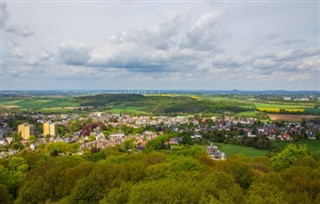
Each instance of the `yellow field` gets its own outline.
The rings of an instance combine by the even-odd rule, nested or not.
[[[279,108],[263,107],[257,108],[258,111],[261,111],[272,112],[278,113],[282,110]],[[304,112],[305,109],[303,108],[285,108],[284,110],[288,112]]]
[[[304,109],[302,108],[286,108],[285,111],[290,112],[304,112]]]
[[[276,113],[280,112],[280,108],[257,108],[258,111],[262,111],[273,112],[278,112]]]

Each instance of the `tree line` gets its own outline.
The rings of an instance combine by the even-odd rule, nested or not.
[[[248,158],[241,155],[230,157],[225,161],[217,161],[210,159],[203,149],[195,146],[187,147],[176,151],[166,150],[156,151],[150,150],[137,153],[122,152],[116,147],[111,147],[99,152],[86,154],[81,156],[51,156],[47,153],[27,152],[5,159],[0,159],[0,203],[61,203],[135,203],[246,203],[320,203],[320,158],[310,156],[306,147],[290,144],[283,151],[270,158],[266,157]]]

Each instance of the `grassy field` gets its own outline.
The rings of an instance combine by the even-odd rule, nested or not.
[[[302,145],[306,145],[310,153],[314,155],[320,155],[320,141],[318,140],[311,140],[303,139],[305,140],[300,140],[295,143],[295,144]],[[291,142],[283,141],[278,141],[280,142],[276,142],[275,141],[274,146],[280,147],[278,148],[283,149]]]
[[[308,107],[312,107],[314,106],[309,104],[311,103],[303,104],[304,103],[300,104],[287,104],[277,103],[279,104],[271,103],[255,103],[256,108],[277,108],[281,109],[290,108],[300,108],[298,109],[302,108],[303,109]]]
[[[245,112],[239,112],[238,114],[239,116],[250,117],[258,117],[259,114],[262,114],[258,111],[247,111]]]
[[[219,143],[215,143],[219,148],[220,151],[225,152],[227,156],[230,156],[238,154],[242,154],[248,157],[254,157],[265,156],[269,153],[268,152],[267,150],[261,150],[250,147],[235,145]]]
[[[117,106],[116,106],[112,108],[113,109],[106,111],[109,113],[122,113],[120,114],[124,113],[141,114],[149,114],[145,111],[144,111],[142,107],[125,106],[119,106],[121,105]]]
[[[19,108],[22,110],[30,109],[39,110],[49,110],[50,108],[55,109],[62,109],[65,107],[75,107],[79,106],[79,103],[75,102],[74,102],[72,97],[65,97],[61,98],[51,97],[35,97],[33,98],[18,98],[20,99],[12,98],[5,98],[2,101],[1,105],[5,107],[14,107]]]
[[[248,157],[256,157],[265,156],[267,155],[269,151],[265,150],[260,150],[255,148],[243,146],[228,144],[220,143],[216,143],[215,141],[214,145],[217,145],[219,148],[219,150],[226,153],[227,157],[230,156],[240,154],[242,154]],[[205,146],[202,147],[206,148]]]

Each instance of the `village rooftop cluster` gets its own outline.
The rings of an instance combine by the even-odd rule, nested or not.
[[[249,118],[219,117],[215,116],[209,117],[201,117],[201,115],[177,116],[173,117],[165,116],[132,116],[125,114],[108,114],[101,112],[93,112],[85,116],[77,114],[22,114],[18,117],[30,118],[35,124],[22,123],[16,127],[11,127],[7,122],[11,114],[5,113],[1,114],[0,127],[0,143],[1,149],[0,156],[5,157],[15,154],[23,148],[15,148],[10,145],[18,139],[10,136],[15,134],[22,137],[21,143],[23,147],[32,150],[36,150],[39,145],[44,145],[47,143],[63,142],[68,143],[80,143],[77,154],[83,154],[85,151],[93,148],[102,150],[109,146],[114,146],[123,144],[128,138],[134,143],[134,147],[129,151],[143,150],[148,142],[156,138],[168,130],[179,134],[171,138],[167,141],[168,145],[180,145],[186,136],[193,141],[190,143],[197,143],[209,145],[207,151],[213,159],[220,158],[224,158],[225,154],[220,154],[216,157],[212,152],[219,152],[215,146],[210,145],[210,138],[207,134],[213,132],[223,140],[230,140],[238,138],[243,139],[247,139],[259,137],[269,141],[280,140],[292,140],[295,135],[309,139],[316,139],[316,133],[320,131],[320,125],[311,122],[295,123],[276,122],[272,123],[263,123],[254,118]],[[62,129],[66,128],[77,121],[90,121],[90,130],[84,128],[76,129],[70,133],[61,134],[58,129]],[[42,126],[42,132],[36,131],[34,125]],[[124,128],[129,128],[134,131],[129,132],[123,131]],[[105,131],[105,127],[112,128],[111,132]]]

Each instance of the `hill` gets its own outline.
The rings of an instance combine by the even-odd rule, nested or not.
[[[137,94],[103,94],[99,95],[80,97],[74,99],[82,106],[92,106],[96,107],[101,106],[113,106],[117,109],[117,106],[138,107],[137,109],[147,112],[155,114],[161,114],[165,115],[170,114],[185,114],[206,113],[221,112],[225,111],[238,112],[252,110],[251,106],[243,107],[243,102],[231,101],[233,100],[225,101],[216,101],[205,99],[199,99],[187,96],[180,96],[182,95],[174,96],[145,96]]]

